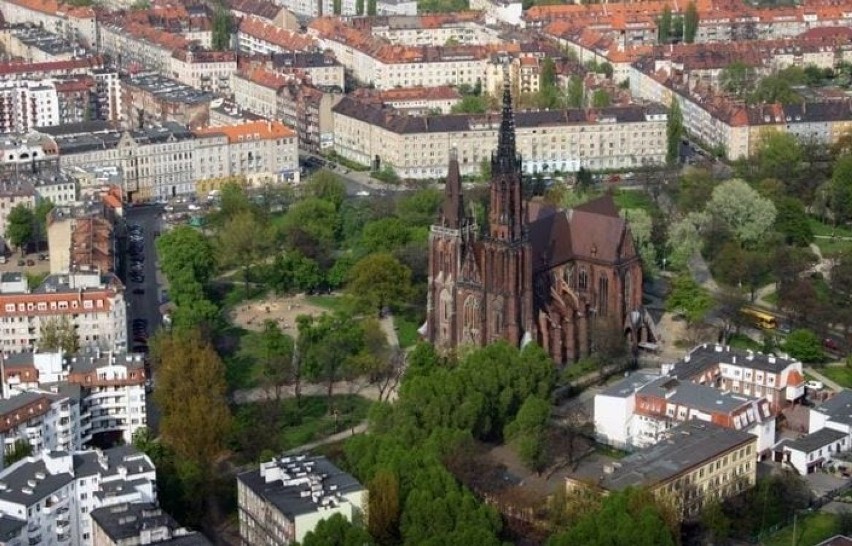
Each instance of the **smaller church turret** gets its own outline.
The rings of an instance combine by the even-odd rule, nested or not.
[[[464,202],[462,191],[462,182],[459,165],[457,149],[454,146],[450,151],[450,158],[448,170],[448,174],[445,185],[445,194],[441,220],[444,227],[452,229],[459,229],[463,227],[466,222]]]

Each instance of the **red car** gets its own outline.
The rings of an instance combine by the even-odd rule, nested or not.
[[[838,343],[834,339],[830,338],[825,338],[823,341],[823,347],[828,350],[837,352],[840,349]]]

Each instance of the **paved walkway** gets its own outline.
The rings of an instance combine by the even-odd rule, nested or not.
[[[813,367],[805,367],[805,371],[810,375],[820,381],[826,386],[837,392],[844,390],[842,386],[827,377],[814,369]]]
[[[367,420],[354,427],[329,436],[325,438],[299,446],[287,452],[287,454],[292,454],[310,451],[319,446],[337,442],[344,440],[352,436],[365,433],[367,431],[368,425]]]

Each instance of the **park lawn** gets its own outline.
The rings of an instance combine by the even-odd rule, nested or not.
[[[730,336],[728,344],[733,347],[746,350],[761,351],[764,346],[743,334],[734,334]]]
[[[560,376],[559,379],[559,384],[566,385],[579,378],[587,374],[600,370],[597,363],[594,359],[586,358],[574,363],[568,365]]]
[[[765,546],[788,546],[793,543],[799,546],[812,546],[837,534],[838,523],[836,515],[824,512],[817,512],[805,516],[799,517],[796,523],[796,539],[793,535],[794,528],[792,524],[785,527],[773,535],[762,541]]]
[[[834,227],[828,224],[826,224],[813,217],[809,217],[808,221],[813,234],[819,236],[830,236],[833,234],[839,237],[848,237],[852,238],[852,229],[842,226]]]
[[[317,306],[332,312],[343,311],[350,311],[352,306],[350,299],[340,295],[310,295],[305,298],[311,304]]]
[[[816,238],[814,241],[819,248],[824,258],[827,258],[852,251],[852,241],[840,239],[836,239]]]
[[[420,335],[418,331],[419,325],[408,317],[401,315],[394,315],[393,318],[400,347],[405,348],[412,346],[420,339]]]
[[[642,209],[646,211],[650,214],[656,210],[656,206],[652,200],[651,196],[646,192],[640,189],[635,190],[619,190],[614,193],[613,197],[616,204],[620,209]]]
[[[852,368],[845,366],[825,366],[819,370],[821,374],[827,377],[845,388],[852,388]]]

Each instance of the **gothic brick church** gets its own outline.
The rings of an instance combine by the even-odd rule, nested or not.
[[[481,231],[465,208],[458,159],[452,153],[445,189],[445,198],[438,223],[431,227],[429,243],[429,273],[427,319],[421,333],[440,348],[450,349],[465,345],[481,346],[503,339],[518,347],[536,341],[557,363],[566,364],[590,353],[592,349],[592,327],[601,319],[617,320],[624,325],[625,338],[635,344],[649,333],[642,324],[642,267],[627,224],[620,216],[610,194],[572,209],[561,210],[536,201],[523,199],[522,161],[516,150],[514,121],[509,88],[504,89],[502,118],[497,149],[492,155],[488,228]]]

